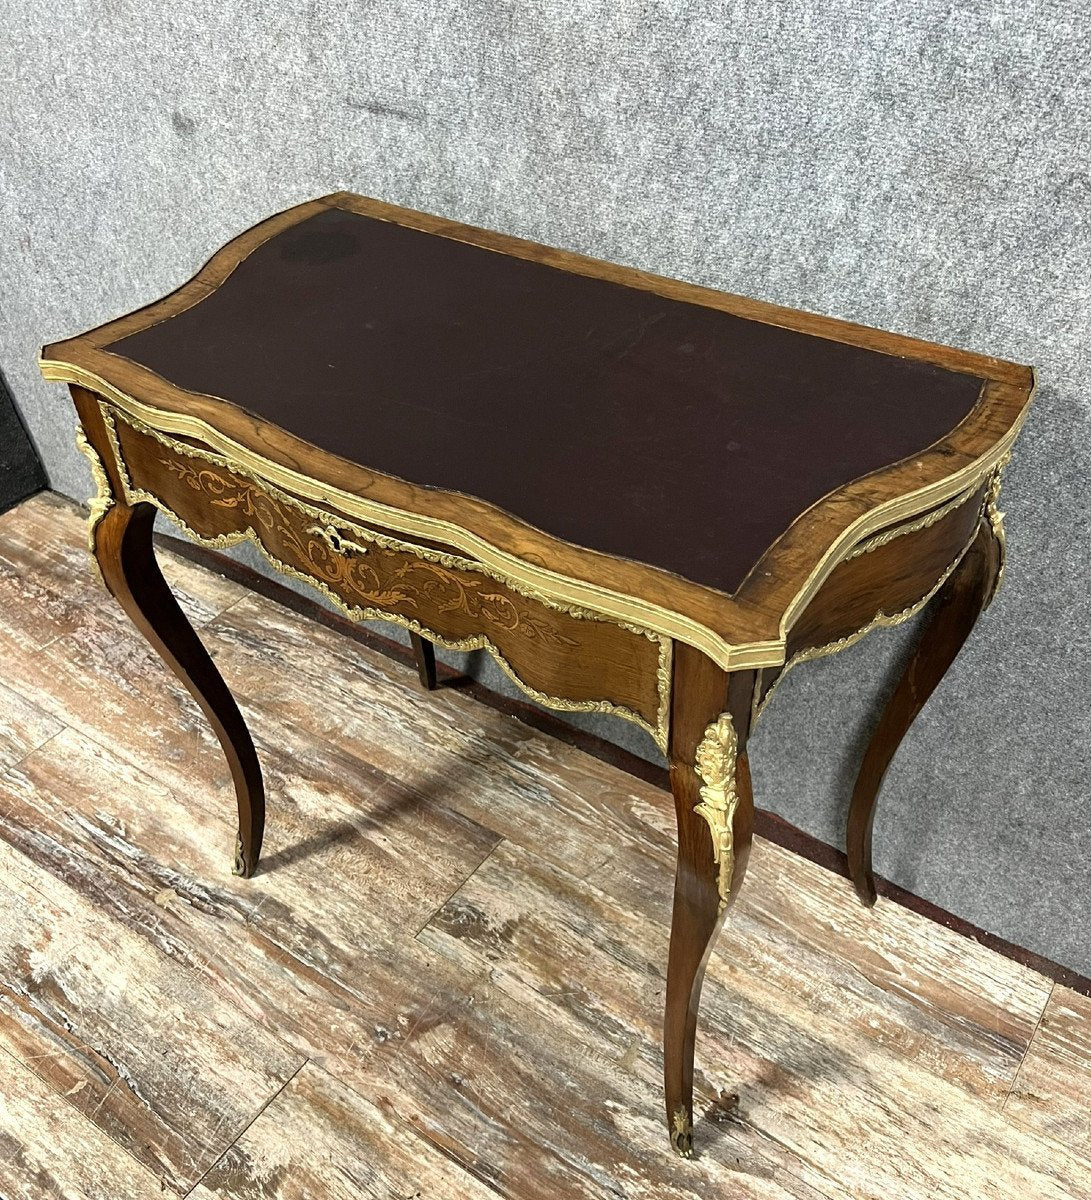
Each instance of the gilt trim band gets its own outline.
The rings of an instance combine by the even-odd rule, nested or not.
[[[999,440],[971,463],[933,483],[876,505],[856,518],[827,549],[783,614],[777,639],[734,644],[700,622],[650,601],[558,573],[498,548],[466,528],[441,519],[401,509],[356,495],[319,481],[265,458],[194,415],[159,409],[134,399],[95,373],[71,363],[43,358],[39,362],[44,378],[87,387],[126,414],[163,433],[196,439],[223,455],[233,469],[245,471],[310,500],[328,504],[349,515],[406,534],[453,545],[494,570],[510,585],[517,583],[559,603],[584,606],[610,620],[629,622],[700,649],[725,671],[779,666],[784,662],[787,631],[833,569],[869,537],[896,522],[911,519],[969,491],[985,480],[1009,451],[1021,427],[1026,409]]]
[[[544,693],[523,680],[499,648],[483,633],[456,639],[448,638],[413,619],[380,607],[351,605],[320,579],[283,562],[266,548],[252,520],[245,529],[215,536],[200,534],[157,495],[132,483],[119,439],[113,410],[105,403],[98,404],[117,467],[126,503],[150,502],[196,542],[211,548],[224,548],[249,540],[278,572],[313,587],[352,620],[387,620],[454,651],[485,649],[514,684],[537,702],[559,711],[596,712],[619,717],[643,728],[665,754],[668,741],[673,644],[671,639],[644,628],[580,607],[566,604],[519,585],[484,564],[405,541],[356,525],[338,514],[312,506],[218,454],[172,438],[126,413],[121,416],[126,424],[173,452],[192,460],[204,461],[245,479],[278,504],[294,509],[325,530],[331,527],[341,544],[355,554],[366,551],[367,544],[411,554],[422,561],[495,580],[530,600],[579,620],[612,623],[654,643],[658,649],[657,683],[658,709],[654,724],[634,710],[605,699],[573,700]],[[351,531],[351,539],[340,538],[339,527]],[[323,535],[322,544],[329,550],[329,539]]]

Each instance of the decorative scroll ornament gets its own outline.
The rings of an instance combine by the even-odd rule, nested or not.
[[[88,461],[97,493],[88,501],[87,543],[95,570],[100,580],[105,584],[95,553],[96,530],[100,522],[115,502],[111,487],[102,460],[87,438],[84,430],[78,422],[75,429],[75,444]]]
[[[242,840],[241,833],[237,833],[236,840],[234,857],[232,867],[232,874],[236,876],[245,878],[249,876],[251,869],[247,859]]]
[[[1001,474],[1011,457],[1010,452],[998,463],[991,476],[985,502],[985,512],[999,549],[999,567],[995,583],[989,598],[989,604],[995,598],[1003,582],[1006,558],[1006,536],[1004,524],[1004,514],[998,506],[1002,482]]]
[[[719,866],[718,885],[721,909],[727,905],[734,867],[733,820],[739,799],[735,783],[738,739],[730,714],[725,712],[709,725],[696,751],[696,771],[703,784],[700,789],[701,802],[693,809],[707,821],[712,835],[714,860]]]
[[[686,1158],[692,1157],[693,1149],[693,1137],[692,1122],[686,1109],[679,1105],[673,1112],[670,1135],[672,1149],[680,1156]]]

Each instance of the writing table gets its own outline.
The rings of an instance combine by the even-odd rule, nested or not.
[[[874,902],[869,837],[879,783],[900,741],[997,588],[1005,555],[998,483],[1034,388],[1031,368],[650,275],[340,192],[269,218],[219,250],[194,278],[161,301],[41,352],[44,376],[69,383],[99,492],[91,505],[89,543],[107,586],[207,713],[231,766],[240,816],[235,871],[249,876],[258,864],[266,805],[253,743],[229,690],[169,591],[155,563],[150,533],[158,509],[207,546],[252,541],[278,570],[310,583],[352,617],[388,619],[410,630],[423,683],[435,686],[433,646],[486,649],[529,696],[553,708],[613,713],[643,727],[668,758],[678,824],[678,858],[667,980],[664,1050],[666,1119],[675,1151],[691,1153],[693,1055],[701,982],[714,937],[746,871],[753,809],[746,745],[753,722],[786,669],[909,617],[934,597],[934,615],[879,723],[852,797],[848,833],[849,870],[863,900]]]

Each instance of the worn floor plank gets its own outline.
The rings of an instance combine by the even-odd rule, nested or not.
[[[126,616],[93,575],[82,521],[67,503],[43,493],[0,516],[0,654],[6,685],[58,723],[79,729],[134,764],[144,766],[170,786],[210,809],[221,809],[229,795],[230,775],[216,740],[195,703],[141,638],[134,639]],[[164,571],[188,617],[201,628],[245,594],[241,586],[166,553],[160,557]]]
[[[1016,1079],[1005,1107],[1006,1116],[1024,1126],[1049,1136],[1078,1151],[1091,1160],[1091,999],[1057,984],[1047,1005],[1040,1025]]]
[[[850,883],[777,846],[761,841],[762,853],[752,857],[746,885],[727,922],[722,960],[731,944],[733,964],[788,991],[818,1013],[836,1007],[846,1036],[859,1037],[998,1106],[1002,1105],[1049,996],[1052,981],[926,918],[885,900],[869,910],[855,902]],[[588,879],[624,907],[634,906],[647,926],[665,931],[670,923],[670,862],[652,854],[625,850]]]
[[[589,870],[602,861],[604,826],[593,798],[600,788],[628,789],[631,778],[460,694],[457,689],[441,688],[429,698],[436,707],[422,712],[418,679],[402,665],[349,641],[331,629],[310,623],[269,600],[255,594],[212,623],[207,635],[221,669],[234,683],[241,702],[254,710],[256,736],[270,717],[284,727],[305,730],[311,737],[334,741],[359,760],[392,777],[427,801],[454,804],[481,824],[575,870]],[[590,772],[586,787],[578,788],[575,769],[561,776],[553,768],[555,754],[577,753]],[[322,696],[321,711],[315,711],[314,697]]]
[[[192,1193],[193,1200],[255,1200],[273,1195],[284,1200],[352,1200],[363,1197],[385,1200],[400,1197],[434,1200],[495,1200],[495,1191],[470,1176],[441,1153],[409,1134],[377,1105],[343,1086],[322,1071],[307,1064]]]
[[[462,817],[402,796],[389,781],[347,796],[296,780],[294,790],[278,786],[269,797],[275,812],[260,870],[250,881],[232,876],[224,849],[235,820],[211,815],[75,731],[68,730],[0,776],[0,836],[70,886],[83,886],[88,902],[109,908],[114,902],[93,876],[107,859],[117,872],[111,882],[120,898],[135,892],[170,909],[169,888],[181,899],[221,918],[230,916],[267,931],[281,948],[327,978],[352,987],[355,966],[388,931],[406,941],[492,850],[496,838]]]
[[[1079,1099],[1089,1079],[1084,1001],[1061,994],[1039,1025],[1051,986],[1043,977],[892,904],[863,911],[842,880],[759,841],[747,884],[711,963],[698,1045],[700,1156],[685,1164],[668,1153],[661,1125],[659,1028],[674,836],[669,796],[445,688],[425,696],[411,671],[189,564],[164,564],[246,711],[271,786],[266,868],[249,882],[227,873],[234,812],[222,759],[198,712],[88,574],[82,526],[68,507],[44,496],[0,517],[0,730],[0,1046],[35,1069],[9,1148],[59,1181],[81,1180],[88,1146],[117,1162],[123,1198],[149,1178],[200,1197],[495,1195],[521,1200],[692,1200],[717,1194],[769,1200],[1091,1196],[1091,1165]],[[53,1137],[44,1148],[23,1127],[38,1106]],[[711,1102],[727,1088],[739,1092],[738,1105]]]
[[[221,663],[228,664],[259,724],[273,718],[286,729],[314,728],[387,773],[400,773],[402,785],[435,802],[441,799],[541,858],[577,876],[592,875],[665,933],[669,924],[674,820],[669,797],[578,751],[535,734],[451,690],[433,699],[444,719],[423,721],[416,683],[402,666],[363,651],[328,629],[312,640],[309,628],[270,602],[256,597],[238,604],[208,630]],[[892,904],[871,912],[852,902],[844,882],[772,846],[753,868],[761,883],[745,890],[732,924],[762,937],[790,943],[792,989],[839,993],[846,1010],[872,1040],[883,1038],[922,1065],[1002,1103],[1049,994],[1049,981],[954,933]],[[322,712],[308,717],[320,697]]]
[[[13,690],[0,681],[0,768],[14,764],[63,730],[65,726],[28,698]]]
[[[19,641],[26,648],[39,648],[58,636],[82,631],[89,610],[125,621],[124,615],[110,602],[94,571],[86,541],[85,524],[71,503],[49,493],[43,493],[0,515],[0,632]],[[179,556],[166,553],[159,555],[163,572],[191,623],[201,627],[248,593],[239,583],[203,570]]]
[[[1010,1129],[994,1104],[980,1102],[905,1058],[883,1038],[882,996],[877,991],[871,1005],[874,1030],[854,1029],[853,1005],[834,979],[821,997],[794,986],[791,952],[781,957],[744,931],[728,927],[706,981],[698,1056],[699,1089],[710,1099],[729,1088],[741,1095],[734,1118],[782,1144],[834,1180],[848,1175],[852,1195],[946,1197],[969,1195],[1091,1196],[1087,1163]],[[591,1054],[608,1047],[618,1055],[632,1045],[631,1066],[649,1088],[657,1081],[661,1064],[656,1046],[666,937],[652,924],[585,881],[575,879],[515,847],[503,845],[421,933],[420,940],[559,1024]],[[936,1117],[949,1106],[959,1113],[951,1137]],[[961,1160],[960,1177],[951,1178],[949,1164],[956,1156]],[[943,1026],[922,1034],[942,1038]]]
[[[146,1200],[160,1194],[160,1179],[151,1171],[138,1163],[35,1073],[5,1052],[0,1051],[0,1196],[7,1200]]]
[[[126,1150],[181,1192],[193,1185],[302,1060],[194,976],[132,936],[123,925],[94,908],[54,876],[47,876],[6,844],[0,842],[0,1047],[27,1065]]]
[[[215,819],[188,807],[164,787],[70,730],[0,779],[0,837],[43,871],[58,875],[84,899],[196,975],[253,1020],[353,1087],[387,1097],[387,1109],[430,1144],[447,1148],[506,1196],[552,1200],[558,1191],[595,1200],[619,1163],[643,1181],[634,1195],[696,1197],[726,1169],[743,1178],[738,1195],[814,1198],[806,1167],[774,1145],[721,1137],[700,1172],[664,1153],[657,1087],[644,1087],[634,1098],[631,1072],[609,1048],[581,1059],[571,1038],[502,993],[418,946],[390,900],[399,890],[382,873],[363,871],[349,879],[331,868],[319,839],[299,838],[305,849],[289,863],[244,882],[229,875],[219,853]],[[594,1104],[573,1105],[573,1097],[596,1097]],[[366,815],[370,797],[363,791],[358,805]],[[429,863],[420,861],[417,872],[431,877]],[[453,892],[462,880],[454,877],[443,886]]]

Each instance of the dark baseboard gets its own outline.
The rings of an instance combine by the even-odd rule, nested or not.
[[[219,573],[300,614],[335,629],[371,649],[411,666],[415,665],[410,648],[371,631],[245,565],[199,545],[167,534],[156,534],[157,540],[172,552]],[[456,685],[474,698],[669,792],[668,771],[594,734],[570,726],[549,712],[516,698],[500,694],[437,661],[437,673],[441,682]],[[985,931],[889,881],[877,876],[875,881],[878,894],[1085,995],[1091,996],[1091,979],[1027,949]],[[846,855],[767,810],[756,809],[755,830],[761,836],[843,877],[848,877]]]

